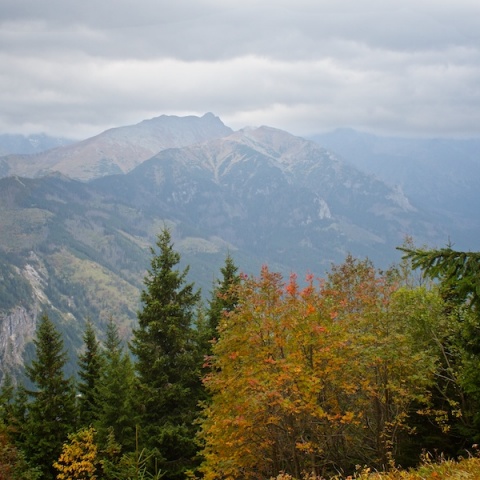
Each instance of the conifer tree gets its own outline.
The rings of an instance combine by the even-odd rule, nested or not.
[[[15,392],[12,376],[8,373],[4,376],[2,385],[0,391],[0,421],[7,425],[12,415],[13,403]]]
[[[222,322],[222,320],[226,321],[229,314],[235,310],[238,302],[238,287],[241,281],[241,277],[238,273],[238,268],[235,264],[229,252],[225,259],[224,265],[220,270],[222,276],[215,281],[214,285],[206,312],[200,319],[198,331],[199,342],[205,359],[204,368],[209,363],[208,359],[212,354],[212,346],[218,340],[219,332],[219,326]],[[204,399],[208,399],[209,395],[205,389],[204,394]],[[206,375],[206,370],[203,370],[202,375]]]
[[[133,397],[134,373],[133,366],[129,356],[124,350],[118,332],[118,328],[111,318],[107,325],[103,353],[103,367],[97,392],[97,419],[95,423],[99,445],[104,449],[111,440],[112,435],[115,442],[125,451],[132,451],[135,447],[135,428],[136,416]]]
[[[10,431],[12,439],[17,446],[22,447],[25,445],[27,430],[26,426],[27,422],[28,408],[28,402],[29,398],[28,393],[24,385],[19,385],[16,390],[10,410],[8,413],[8,418],[6,422]]]
[[[449,299],[459,302],[467,302],[474,309],[480,317],[480,252],[469,252],[455,251],[450,246],[440,249],[419,249],[403,247],[398,247],[398,249],[404,252],[403,259],[409,259],[412,263],[412,268],[421,268],[425,276],[435,279],[439,279],[444,289],[444,294],[448,295]]]
[[[36,469],[30,467],[22,451],[18,449],[12,440],[10,434],[9,428],[0,421],[0,480],[36,480],[40,479],[40,472]]]
[[[238,273],[238,268],[235,264],[230,254],[228,254],[225,260],[225,264],[220,270],[222,278],[217,280],[209,304],[208,318],[209,320],[209,326],[212,332],[212,338],[216,333],[217,328],[224,314],[234,310],[238,300],[238,294],[235,290],[235,286],[238,286],[240,282],[240,276]]]
[[[93,424],[97,413],[97,392],[102,369],[102,362],[100,348],[91,321],[87,321],[83,337],[85,349],[83,353],[79,355],[78,363],[80,380],[78,384],[79,402],[78,401],[80,426],[87,427]]]
[[[32,398],[28,404],[28,414],[26,422],[24,447],[27,457],[32,464],[39,467],[45,480],[56,478],[53,463],[58,457],[61,451],[63,443],[67,438],[68,434],[75,429],[75,394],[71,379],[65,378],[64,373],[64,367],[67,361],[67,357],[61,336],[47,315],[43,315],[40,320],[34,342],[36,349],[36,357],[26,369],[27,376],[36,387],[34,391],[28,392]]]
[[[157,450],[161,458],[157,460],[157,464],[170,480],[184,477],[184,471],[195,465],[193,459],[198,451],[195,442],[196,426],[193,424],[198,412],[198,400],[202,390],[200,379],[201,358],[193,326],[196,307],[199,301],[200,293],[194,291],[194,285],[186,282],[188,267],[181,271],[176,268],[180,260],[180,254],[174,251],[169,230],[164,228],[158,237],[157,244],[158,252],[151,248],[152,257],[151,267],[144,281],[146,287],[142,293],[143,310],[138,313],[139,326],[134,331],[132,350],[137,358],[135,368],[137,373],[141,403],[140,434],[141,448],[145,447],[151,451]]]
[[[455,322],[452,326],[450,336],[443,346],[444,350],[449,354],[448,364],[449,370],[458,381],[455,392],[460,395],[461,414],[460,421],[454,427],[455,433],[461,439],[461,443],[476,443],[480,441],[480,260],[480,252],[470,252],[456,251],[449,246],[439,249],[422,249],[399,247],[398,249],[404,252],[403,258],[410,260],[413,268],[420,268],[425,277],[438,280],[441,293],[447,305],[446,311]],[[460,415],[452,415],[457,420]]]

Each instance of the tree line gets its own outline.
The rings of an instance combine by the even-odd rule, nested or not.
[[[128,347],[123,344],[113,318],[108,322],[104,342],[98,341],[92,322],[87,322],[83,336],[84,347],[78,357],[78,381],[64,375],[67,356],[61,335],[47,315],[41,316],[34,341],[35,357],[25,370],[33,388],[15,384],[11,378],[5,377],[0,394],[0,479],[184,479],[188,478],[227,479],[312,478],[320,478],[340,472],[351,473],[358,464],[380,469],[415,465],[426,450],[453,457],[464,454],[480,439],[480,345],[479,341],[480,255],[444,249],[424,250],[404,245],[404,260],[386,271],[378,271],[370,261],[348,256],[342,264],[333,266],[324,280],[309,275],[300,282],[293,273],[288,280],[264,266],[258,277],[241,275],[229,254],[206,307],[200,306],[200,293],[188,279],[188,267],[179,271],[180,255],[175,251],[168,228],[159,234],[144,283],[141,310]]]

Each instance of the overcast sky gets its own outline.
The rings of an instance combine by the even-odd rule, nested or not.
[[[306,135],[342,127],[351,127],[380,134],[436,136],[480,136],[480,0],[206,0],[0,0],[0,133],[44,133],[75,138],[86,138],[111,127],[131,124],[163,114],[179,115],[213,113],[235,130],[244,126],[269,125],[300,135]]]

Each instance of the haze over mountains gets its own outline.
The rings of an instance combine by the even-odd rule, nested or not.
[[[341,262],[349,252],[360,257],[369,256],[380,268],[400,258],[395,249],[410,234],[418,244],[443,245],[459,236],[479,235],[475,221],[450,223],[453,210],[428,209],[408,195],[408,177],[393,186],[345,161],[319,144],[270,127],[247,128],[234,132],[211,113],[201,117],[160,117],[132,126],[113,129],[86,140],[32,155],[11,155],[0,158],[0,271],[3,287],[0,298],[0,363],[3,369],[15,371],[30,351],[28,347],[39,313],[46,309],[61,328],[72,351],[79,348],[85,319],[91,318],[100,333],[111,315],[127,333],[135,319],[143,277],[157,233],[165,224],[171,229],[176,249],[181,252],[183,263],[191,265],[191,276],[206,296],[228,251],[242,271],[257,274],[263,263],[285,274],[295,271],[301,276],[308,271],[320,276],[335,262]],[[425,184],[425,190],[434,189],[435,185]]]
[[[387,137],[381,137],[348,129],[340,129],[328,133],[312,136],[313,140],[337,153],[347,162],[365,172],[373,174],[381,180],[392,186],[398,186],[413,203],[423,210],[436,213],[441,217],[448,228],[451,239],[459,249],[477,249],[480,226],[480,197],[478,187],[480,180],[480,139],[454,139],[436,138],[430,139]]]
[[[15,175],[31,177],[45,175],[52,172],[59,172],[74,179],[87,180],[110,174],[125,173],[162,150],[168,148],[184,146],[229,134],[232,130],[224,125],[217,117],[210,113],[200,118],[192,116],[186,117],[162,116],[144,121],[136,125],[110,129],[94,137],[55,149],[41,152],[34,157],[27,155],[10,155],[0,159],[0,177]]]
[[[5,156],[11,154],[31,154],[38,153],[61,146],[64,146],[73,143],[73,141],[68,139],[51,137],[44,134],[38,134],[26,136],[19,134],[4,134],[0,136],[0,156]]]

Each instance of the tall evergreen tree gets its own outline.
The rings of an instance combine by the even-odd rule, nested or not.
[[[455,420],[453,431],[460,440],[460,447],[480,442],[480,256],[480,252],[470,252],[454,251],[450,245],[441,249],[421,249],[398,247],[404,254],[404,259],[410,260],[413,268],[420,268],[425,277],[438,280],[440,291],[447,305],[446,311],[454,322],[451,326],[451,334],[443,346],[444,350],[448,353],[448,370],[458,382],[455,386],[454,394],[461,396],[456,402],[461,406],[461,416],[451,415]]]
[[[15,389],[12,377],[8,372],[4,377],[2,385],[0,391],[0,421],[7,425],[9,424],[9,421],[12,415],[13,403],[14,398],[15,394]]]
[[[444,294],[451,300],[459,302],[467,302],[472,309],[476,311],[477,314],[480,318],[480,252],[469,252],[455,251],[450,246],[440,249],[419,249],[403,247],[397,248],[405,253],[403,258],[411,260],[413,269],[420,268],[423,272],[425,276],[435,279],[439,279],[444,289]]]
[[[91,321],[87,320],[83,338],[85,350],[80,354],[78,359],[79,373],[80,380],[78,384],[79,402],[78,400],[80,426],[85,427],[91,426],[96,418],[97,410],[97,392],[102,369],[102,361],[100,348]]]
[[[221,277],[215,280],[206,311],[199,317],[198,332],[198,341],[204,357],[209,357],[212,353],[212,347],[218,338],[219,333],[218,328],[222,321],[227,319],[229,313],[234,311],[238,302],[238,287],[241,281],[241,277],[238,273],[238,268],[235,264],[229,252],[225,259],[224,266],[220,269]],[[208,394],[204,390],[204,399],[208,399]],[[205,375],[206,371],[204,370],[201,375]],[[208,363],[204,361],[204,366]]]
[[[107,326],[103,353],[103,367],[97,392],[97,419],[95,423],[99,445],[105,450],[112,432],[115,442],[121,446],[123,451],[133,451],[135,447],[135,430],[136,416],[133,399],[134,372],[132,363],[128,354],[124,351],[116,324],[110,319]]]
[[[12,440],[7,426],[0,421],[0,480],[36,480],[40,479],[40,472],[36,469],[30,467],[22,451],[18,449]]]
[[[28,459],[34,465],[40,467],[42,474],[42,478],[46,480],[55,478],[55,470],[52,463],[59,457],[63,443],[67,440],[68,434],[75,429],[75,393],[71,379],[64,377],[64,367],[67,361],[67,357],[61,336],[47,315],[43,315],[40,320],[34,342],[36,349],[36,357],[26,369],[27,376],[37,388],[29,393],[32,398],[28,405],[28,413],[25,432],[25,451]]]
[[[216,281],[209,304],[208,316],[209,326],[212,332],[213,337],[216,333],[217,328],[222,318],[225,314],[234,310],[238,301],[238,294],[234,288],[239,285],[241,279],[238,273],[238,268],[235,264],[230,254],[227,254],[224,265],[220,270],[222,277]]]
[[[15,444],[22,448],[25,444],[26,440],[27,429],[26,427],[28,415],[28,402],[29,398],[28,393],[24,385],[19,385],[16,390],[9,414],[6,422],[11,433],[11,436]]]
[[[139,326],[134,331],[132,350],[136,357],[136,368],[142,405],[140,422],[142,447],[157,451],[161,457],[157,463],[169,480],[183,478],[185,470],[193,467],[197,449],[195,442],[196,427],[194,423],[198,412],[198,400],[202,391],[200,379],[201,358],[193,326],[195,310],[200,298],[200,293],[194,291],[194,285],[186,282],[188,267],[181,271],[176,268],[180,260],[180,254],[174,251],[169,230],[164,228],[158,237],[157,244],[158,252],[151,248],[152,257],[151,267],[144,281],[146,287],[142,293],[143,310],[138,313]]]

